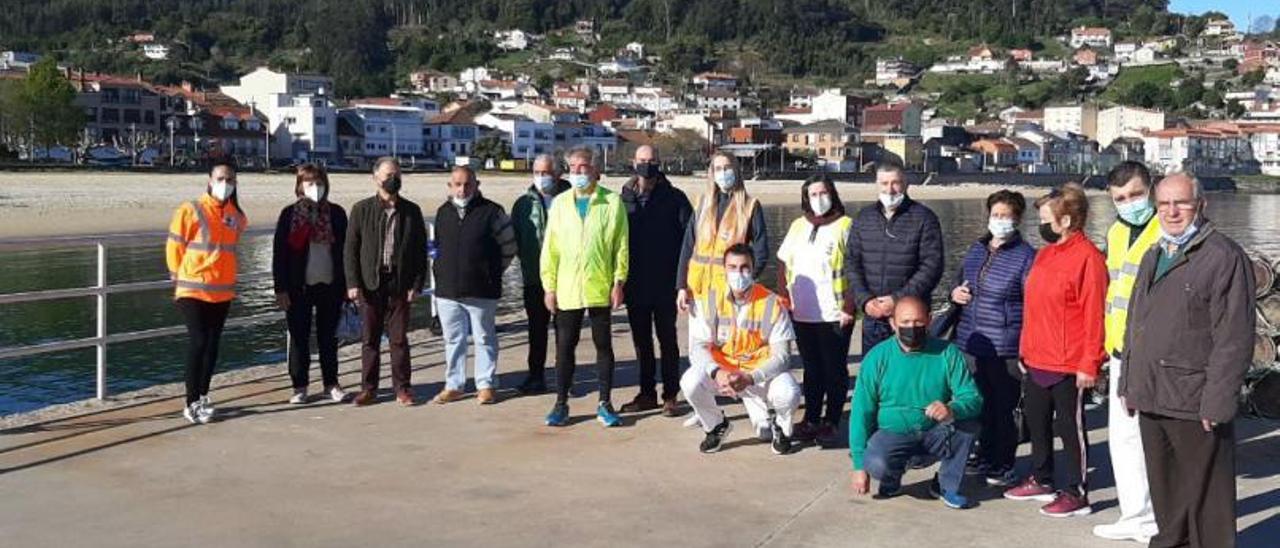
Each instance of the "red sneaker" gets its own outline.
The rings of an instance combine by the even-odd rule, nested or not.
[[[1045,502],[1050,502],[1055,500],[1054,491],[1052,487],[1038,483],[1034,476],[1030,476],[1017,486],[1005,491],[1003,495],[1006,499],[1021,501],[1031,500]]]
[[[1040,509],[1040,513],[1047,516],[1060,518],[1089,515],[1092,511],[1089,503],[1087,497],[1068,490],[1069,491],[1059,491],[1053,501]]]

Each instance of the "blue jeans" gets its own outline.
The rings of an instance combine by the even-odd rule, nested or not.
[[[938,477],[940,485],[944,492],[958,493],[964,477],[966,462],[976,436],[977,425],[970,420],[962,423],[938,424],[926,431],[906,434],[899,434],[883,430],[876,431],[868,440],[864,456],[864,470],[880,482],[882,489],[894,490],[901,486],[901,478],[910,459],[916,456],[927,456],[941,461]]]
[[[862,344],[861,353],[864,357],[876,345],[894,336],[893,328],[889,324],[887,320],[863,316],[862,321]]]
[[[467,336],[471,336],[475,347],[475,383],[477,389],[497,388],[495,376],[498,354],[495,319],[497,299],[464,298],[455,300],[437,297],[436,302],[445,341],[445,379],[446,389],[463,391],[466,383],[465,365]]]

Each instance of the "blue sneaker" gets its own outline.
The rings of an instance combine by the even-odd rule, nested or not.
[[[569,417],[569,406],[565,403],[557,403],[546,417],[545,421],[547,426],[554,427],[561,427],[566,425]]]
[[[600,402],[597,409],[597,420],[606,427],[616,427],[622,425],[622,420],[613,409],[609,402]]]
[[[956,492],[948,490],[942,493],[940,498],[947,507],[954,509],[967,509],[971,507],[971,503],[968,498]]]

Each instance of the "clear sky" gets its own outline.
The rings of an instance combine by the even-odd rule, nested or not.
[[[1228,14],[1240,31],[1247,30],[1250,17],[1255,18],[1265,15],[1280,17],[1280,3],[1273,0],[1170,0],[1169,10],[1173,12],[1195,14],[1199,14],[1209,10],[1218,11]]]

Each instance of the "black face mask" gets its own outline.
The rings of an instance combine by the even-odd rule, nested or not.
[[[897,336],[902,345],[913,350],[923,347],[927,339],[927,327],[923,326],[914,326],[912,327],[898,327]]]
[[[397,194],[403,185],[400,176],[394,176],[381,182],[380,185],[382,189],[391,194]]]
[[[635,172],[637,176],[647,179],[651,179],[656,177],[660,174],[659,165],[652,163],[642,163],[635,166]]]
[[[1039,226],[1039,233],[1042,239],[1048,243],[1052,244],[1058,242],[1062,236],[1052,230],[1050,223],[1041,223]]]

